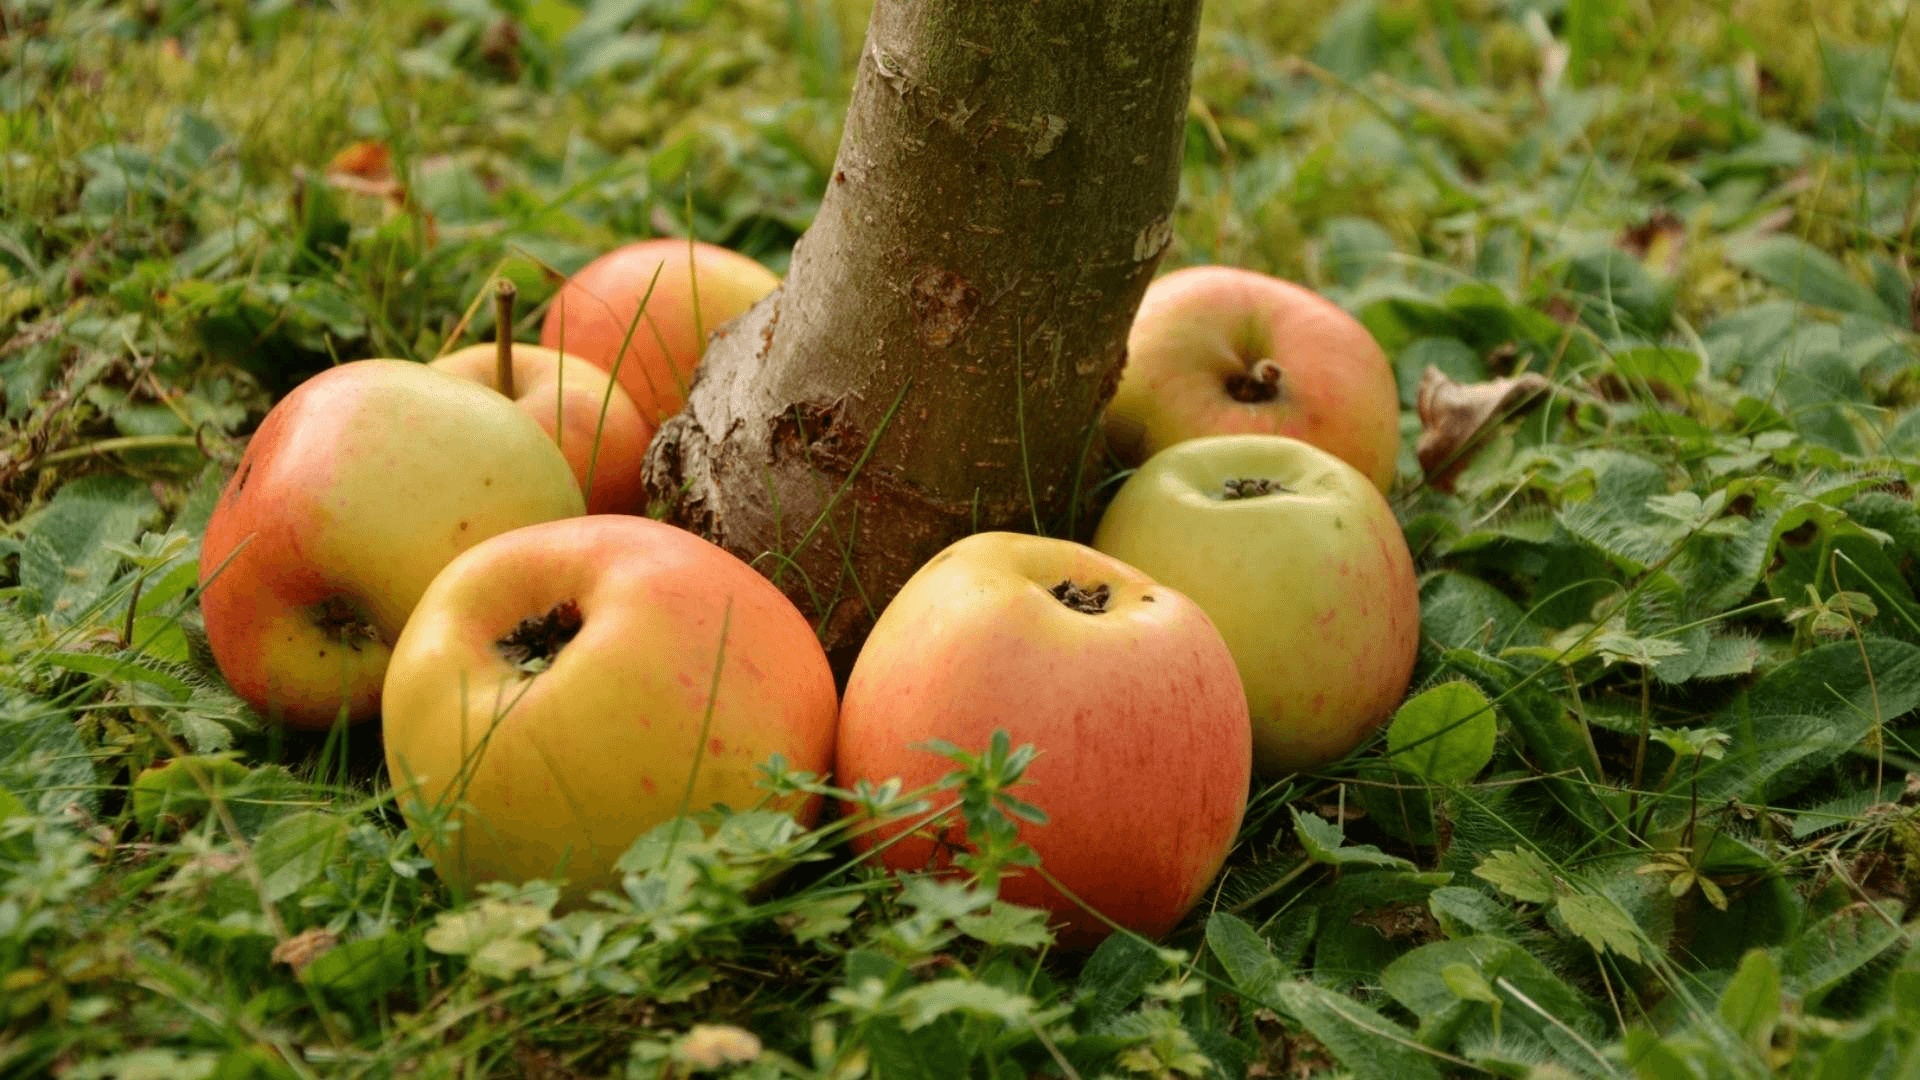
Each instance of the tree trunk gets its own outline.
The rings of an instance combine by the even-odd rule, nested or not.
[[[648,452],[647,487],[673,520],[755,563],[810,615],[842,672],[879,611],[909,575],[946,544],[970,532],[1064,521],[1124,360],[1128,325],[1170,236],[1200,0],[876,0],[835,167],[816,220],[797,246],[783,287],[713,337],[682,412],[664,426]]]

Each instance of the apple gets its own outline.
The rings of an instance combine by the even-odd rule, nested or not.
[[[626,245],[600,256],[569,278],[551,303],[542,325],[540,344],[585,358],[614,373],[632,398],[648,428],[648,439],[661,423],[684,405],[687,387],[710,334],[779,286],[778,277],[753,259],[714,245],[665,237]],[[644,296],[647,305],[637,324],[633,321]]]
[[[1127,362],[1104,421],[1108,443],[1131,466],[1180,441],[1209,435],[1255,433],[1291,436],[1327,450],[1362,472],[1384,493],[1393,482],[1400,445],[1399,400],[1392,368],[1367,329],[1333,303],[1305,288],[1258,272],[1227,266],[1196,266],[1176,271],[1151,282],[1137,311],[1129,334]]]
[[[583,499],[565,457],[536,422],[505,398],[468,379],[408,361],[374,358],[324,370],[292,390],[266,415],[211,514],[200,555],[201,607],[214,660],[237,694],[262,713],[297,728],[327,728],[342,712],[358,721],[375,715],[390,648],[427,585],[453,557],[483,539],[511,528],[584,513]]]
[[[1005,533],[981,533],[955,542],[917,571],[885,608],[855,661],[843,699],[836,761],[841,785],[900,777],[907,792],[935,783],[955,766],[924,746],[937,738],[974,752],[985,749],[997,728],[1040,751],[1013,794],[1041,808],[1050,819],[1046,825],[1020,824],[1020,836],[1068,891],[1118,924],[1153,938],[1165,934],[1193,907],[1224,862],[1245,810],[1251,752],[1248,714],[1230,652],[1197,604],[1132,567],[1071,541]],[[853,841],[893,870],[952,869],[948,855],[966,840],[956,812],[938,825],[895,840],[923,816],[879,824]],[[1090,948],[1111,929],[1029,869],[1001,881],[1001,897],[1051,912],[1066,948]]]
[[[637,513],[644,509],[646,497],[642,479],[643,457],[651,432],[627,393],[602,369],[580,358],[537,346],[514,344],[511,353],[514,404],[534,418],[561,449],[586,497],[587,513]],[[432,366],[478,382],[498,392],[497,342],[459,349],[432,361]]]
[[[405,818],[428,839],[423,846],[444,880],[462,890],[486,881],[564,877],[563,899],[571,904],[618,882],[614,865],[636,837],[681,813],[723,803],[739,809],[758,801],[757,766],[778,751],[793,768],[824,774],[830,771],[838,700],[831,668],[807,620],[779,590],[738,558],[689,532],[645,518],[606,514],[535,525],[498,535],[454,560],[427,590],[396,646],[385,680],[383,714],[386,760]],[[804,823],[814,820],[816,800],[795,810]],[[458,829],[435,832],[441,818],[458,822]]]
[[[1252,719],[1256,771],[1266,774],[1313,769],[1350,751],[1383,722],[1405,695],[1419,641],[1419,604],[1413,563],[1403,534],[1385,497],[1364,475],[1332,454],[1298,440],[1274,435],[1222,435],[1184,441],[1156,454],[1127,479],[1103,513],[1093,545],[1191,597],[1211,618],[1237,660]]]

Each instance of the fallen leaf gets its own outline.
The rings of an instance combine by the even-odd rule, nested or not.
[[[389,147],[382,141],[374,139],[356,141],[336,154],[325,169],[328,176],[353,177],[368,181],[385,181],[391,178],[391,153]]]
[[[1616,242],[1618,246],[1637,257],[1664,268],[1669,273],[1678,273],[1682,268],[1686,236],[1686,224],[1669,210],[1657,210],[1643,222],[1626,227]]]
[[[270,956],[274,963],[287,963],[296,975],[320,957],[335,947],[339,940],[337,935],[321,927],[315,927],[297,934],[276,946]]]
[[[391,150],[382,140],[364,139],[353,143],[336,154],[324,169],[324,182],[330,188],[351,195],[382,200],[388,217],[402,213],[414,214],[424,225],[427,246],[437,244],[437,229],[434,216],[412,202],[407,185],[393,175]],[[421,163],[422,169],[441,160],[436,157]],[[296,167],[296,177],[303,173]]]
[[[725,1066],[749,1063],[760,1057],[762,1042],[751,1032],[736,1026],[724,1024],[696,1024],[672,1046],[671,1054],[675,1059],[697,1070],[714,1070]]]
[[[1429,483],[1439,490],[1452,492],[1454,479],[1470,460],[1480,433],[1495,421],[1516,414],[1550,387],[1547,378],[1533,372],[1477,383],[1457,383],[1432,365],[1423,373],[1417,397],[1417,411],[1424,428],[1416,446],[1416,455]]]

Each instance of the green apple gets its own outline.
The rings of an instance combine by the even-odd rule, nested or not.
[[[332,367],[294,388],[263,420],[210,516],[200,557],[201,606],[215,663],[239,695],[262,713],[294,727],[325,728],[344,710],[355,721],[375,715],[390,649],[428,583],[457,555],[479,541],[512,528],[584,513],[583,499],[566,458],[537,422],[506,398],[471,380],[410,361],[375,359]]]
[[[1269,435],[1227,435],[1188,440],[1155,454],[1122,485],[1098,525],[1093,545],[1191,597],[1208,614],[1235,656],[1251,713],[1256,770],[1266,774],[1312,769],[1346,754],[1389,717],[1406,692],[1419,643],[1419,602],[1413,562],[1403,534],[1386,499],[1363,474],[1333,455],[1299,440]]]
[[[1287,435],[1323,448],[1357,468],[1384,492],[1393,482],[1400,445],[1399,402],[1392,367],[1366,328],[1330,301],[1301,286],[1252,271],[1221,265],[1181,269],[1155,280],[1146,291],[1129,333],[1127,365],[1104,417],[1108,443],[1130,465],[1184,440],[1212,435],[1248,433]]]

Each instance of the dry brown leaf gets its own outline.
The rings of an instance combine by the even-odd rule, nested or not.
[[[762,1049],[761,1041],[751,1032],[737,1026],[725,1024],[696,1024],[672,1046],[671,1053],[674,1059],[697,1069],[712,1070],[731,1065],[746,1064],[758,1058]]]
[[[1417,411],[1424,428],[1416,446],[1417,457],[1430,485],[1442,491],[1452,491],[1455,476],[1469,463],[1480,433],[1495,421],[1517,413],[1549,387],[1548,379],[1534,372],[1477,383],[1458,383],[1431,365],[1423,373],[1417,396]]]
[[[1622,249],[1652,264],[1663,267],[1668,273],[1678,273],[1682,268],[1687,236],[1686,224],[1668,210],[1658,210],[1643,222],[1625,228],[1616,242]]]
[[[367,181],[385,181],[391,178],[391,153],[389,147],[382,141],[375,139],[367,139],[355,142],[336,154],[327,166],[326,171],[329,176],[348,176]]]
[[[276,946],[271,955],[272,962],[288,964],[297,975],[313,962],[336,946],[339,940],[337,935],[323,928],[315,927],[295,935]]]
[[[428,247],[437,242],[437,227],[433,216],[412,202],[406,185],[393,175],[391,151],[387,144],[377,139],[364,139],[349,145],[334,156],[324,170],[324,181],[328,187],[350,195],[383,200],[387,214],[408,213],[417,216],[424,225]],[[430,158],[422,167],[442,160]]]

